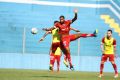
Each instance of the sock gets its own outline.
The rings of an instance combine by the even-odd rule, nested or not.
[[[54,65],[54,60],[50,60],[50,66],[51,64],[53,68]]]
[[[116,75],[117,74],[118,74],[117,68],[116,64],[112,64]]]
[[[57,70],[59,73],[60,61],[60,56],[57,56]]]
[[[53,68],[55,60],[54,58],[54,54],[51,53],[50,56],[50,66],[51,64]]]
[[[57,71],[59,71],[60,63],[61,62],[57,61]]]
[[[70,66],[72,66],[72,62],[71,58],[70,53],[67,53],[68,63],[69,61]]]
[[[64,58],[64,59],[67,63],[67,55],[65,53]]]
[[[89,34],[88,33],[89,37],[92,37],[96,35],[94,34]]]
[[[103,72],[104,64],[101,64],[100,67],[100,74],[104,73]]]
[[[93,34],[81,34],[81,37],[92,37],[96,35]]]

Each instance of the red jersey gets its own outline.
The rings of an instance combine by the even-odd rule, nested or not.
[[[55,24],[56,27],[59,28],[59,34],[69,34],[70,30],[70,28],[71,20],[68,20],[66,21],[62,24],[58,22],[58,23]]]

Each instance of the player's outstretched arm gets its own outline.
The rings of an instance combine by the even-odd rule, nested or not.
[[[101,47],[100,45],[102,53],[104,54],[104,46],[102,45],[104,45],[102,41],[101,43]]]
[[[49,28],[43,28],[42,30],[46,31],[50,31],[56,28],[54,27],[56,26]]]
[[[118,54],[116,52],[116,45],[114,45],[114,52],[116,59],[118,56]]]
[[[114,54],[116,54],[116,42],[115,38],[113,42],[114,50]]]
[[[51,33],[51,31],[47,31],[39,41],[40,42],[44,40],[47,35]]]
[[[77,16],[78,10],[76,9],[75,8],[74,13],[75,14],[74,18],[73,18],[71,23],[72,23],[77,20]]]
[[[105,36],[103,39],[102,37],[101,43],[101,47],[100,45],[102,53],[104,54],[104,46],[105,40],[104,42]]]
[[[70,29],[76,32],[80,32],[80,31],[74,28],[70,27]]]

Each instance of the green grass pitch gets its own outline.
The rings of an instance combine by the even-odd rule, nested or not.
[[[8,69],[0,69],[0,80],[120,80],[120,79],[119,77],[115,79],[114,79],[113,75],[114,77],[114,73],[104,73],[104,77],[100,78],[98,78],[98,74],[100,73],[92,72],[87,72],[71,71],[60,71],[59,73],[55,72],[50,72],[46,70],[24,70]]]

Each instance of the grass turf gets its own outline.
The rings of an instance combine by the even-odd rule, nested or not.
[[[0,69],[0,80],[120,80],[119,78],[115,79],[114,78],[113,76],[115,75],[112,73],[104,73],[104,77],[100,78],[98,78],[98,74],[100,73],[92,72],[85,72],[69,71],[60,71],[59,73],[55,72],[51,72],[44,70],[24,70],[8,69]]]

